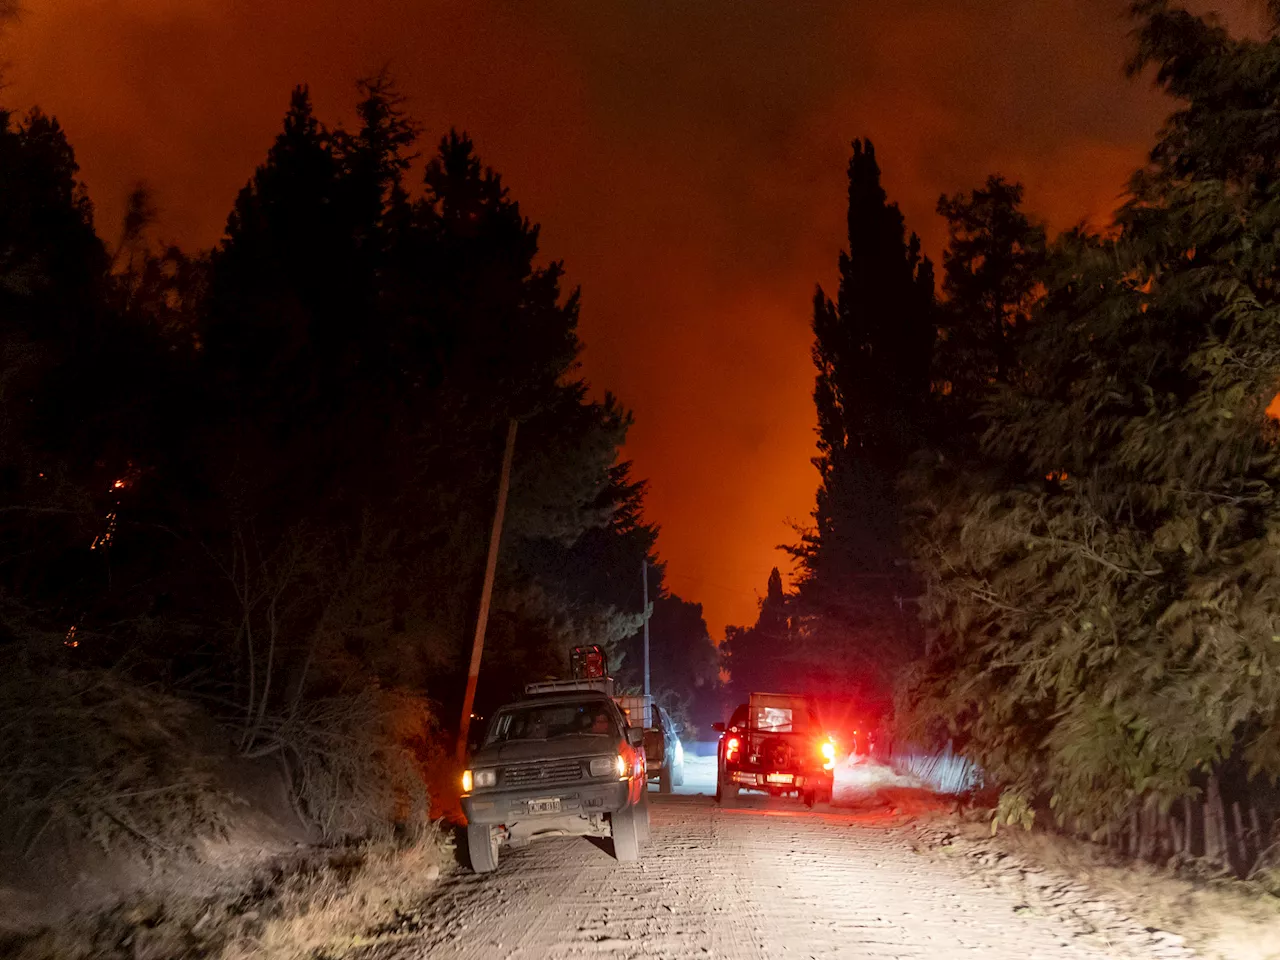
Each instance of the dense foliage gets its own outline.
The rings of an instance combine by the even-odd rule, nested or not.
[[[968,452],[937,444],[910,477],[921,511],[915,555],[924,578],[932,650],[905,687],[902,705],[918,731],[948,734],[1007,788],[1010,813],[1045,798],[1060,817],[1100,829],[1150,802],[1198,793],[1208,772],[1273,779],[1280,774],[1280,518],[1275,492],[1280,473],[1277,425],[1267,409],[1280,388],[1280,165],[1280,35],[1244,40],[1163,0],[1138,3],[1134,74],[1153,66],[1159,87],[1179,101],[1108,236],[1069,232],[1053,243],[1042,266],[1034,262],[1038,232],[1017,218],[1017,192],[987,193],[1002,213],[976,222],[961,216],[966,241],[990,246],[978,262],[948,257],[948,290],[975,330],[986,313],[1009,322],[979,353],[991,384],[964,398],[981,408]],[[965,292],[1001,254],[1010,282],[986,285],[993,312]],[[960,214],[980,208],[977,193],[951,210]],[[1035,308],[1026,305],[1039,280]]]
[[[342,731],[397,725],[405,700],[383,695],[394,688],[443,703],[449,723],[461,697],[507,425],[518,421],[516,454],[480,692],[480,712],[531,678],[561,672],[571,642],[602,642],[616,649],[644,620],[638,572],[653,556],[657,530],[642,517],[644,487],[618,455],[632,417],[610,395],[594,401],[578,372],[578,295],[562,291],[562,265],[538,263],[538,231],[463,135],[451,132],[425,164],[420,190],[408,183],[418,132],[387,79],[362,82],[355,130],[329,129],[315,116],[306,88],[295,89],[280,134],[237,199],[218,247],[201,255],[150,247],[151,200],[143,189],[131,195],[124,231],[113,250],[99,239],[68,140],[56,122],[35,110],[24,121],[0,112],[0,651],[7,668],[86,682],[74,671],[112,669],[196,698],[228,727],[245,757],[280,756],[300,786],[328,794],[365,776],[329,748],[365,742]]]

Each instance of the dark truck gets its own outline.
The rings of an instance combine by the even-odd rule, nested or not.
[[[716,801],[723,806],[733,806],[742,789],[760,790],[774,796],[799,796],[807,806],[831,801],[837,747],[820,722],[813,703],[807,696],[752,692],[748,702],[738,707],[727,724],[717,723],[713,727],[722,733],[718,748]]]
[[[501,846],[519,847],[542,837],[574,835],[612,838],[617,860],[635,860],[648,836],[647,774],[642,729],[628,728],[622,712],[609,694],[597,689],[560,690],[533,695],[498,709],[490,722],[483,743],[473,755],[463,778],[462,806],[467,819],[467,845],[472,868],[479,873],[496,870]]]

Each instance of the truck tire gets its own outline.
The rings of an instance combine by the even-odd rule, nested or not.
[[[684,786],[684,767],[683,758],[675,764],[672,770],[672,784],[676,787]]]
[[[467,828],[467,841],[469,857],[474,873],[486,873],[495,871],[498,865],[499,853],[498,833],[490,824],[469,824]]]
[[[637,820],[638,826],[639,841],[642,846],[648,845],[651,839],[650,807],[646,791],[638,808]]]
[[[659,770],[659,793],[663,795],[672,793],[672,772],[669,766],[664,765]]]
[[[726,783],[718,777],[715,798],[718,805],[731,808],[737,805],[740,787],[735,783]]]
[[[634,861],[639,858],[640,836],[636,807],[628,807],[611,814],[611,834],[613,842],[615,858],[619,861]]]
[[[806,808],[813,809],[817,800],[817,795],[815,790],[809,789],[811,790],[805,790],[802,795],[802,800]]]

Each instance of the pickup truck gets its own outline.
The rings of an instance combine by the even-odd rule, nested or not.
[[[834,739],[825,732],[812,702],[808,697],[788,694],[751,693],[748,702],[737,708],[727,724],[717,723],[713,727],[722,733],[718,747],[716,801],[723,806],[734,806],[742,789],[760,790],[774,796],[799,796],[808,807],[831,801],[837,749]]]
[[[649,833],[646,764],[642,729],[628,728],[621,710],[610,696],[601,690],[583,689],[537,694],[503,706],[493,715],[480,748],[473,754],[462,781],[468,852],[472,867],[478,874],[496,870],[501,846],[521,847],[536,839],[553,836],[611,837],[617,860],[636,860]]]

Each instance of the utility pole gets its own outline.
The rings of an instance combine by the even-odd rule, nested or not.
[[[647,697],[650,693],[650,656],[649,633],[649,620],[648,583],[647,572],[648,566],[647,557],[642,561],[642,580],[643,600],[645,616],[643,627],[644,657],[644,685],[643,692]]]
[[[459,763],[465,760],[470,724],[480,667],[503,522],[509,486],[518,421],[511,419],[509,423],[495,512],[492,525],[485,572],[469,670],[461,715],[460,730],[457,745],[457,756]]]

